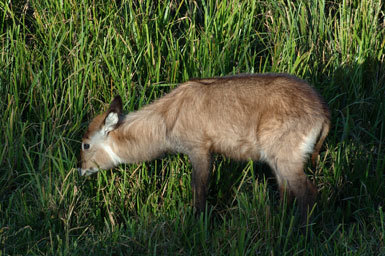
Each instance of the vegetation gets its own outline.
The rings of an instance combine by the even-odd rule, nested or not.
[[[179,1],[170,0],[158,1],[54,1],[0,1],[0,98],[1,124],[0,143],[0,255],[141,255],[145,254],[186,255],[385,255],[385,214],[384,206],[385,184],[385,8],[383,2],[374,0],[296,1],[277,0]],[[76,170],[81,138],[90,119],[97,113],[101,112],[116,94],[122,95],[126,112],[135,110],[159,97],[189,78],[256,72],[284,72],[294,74],[307,80],[324,96],[332,112],[332,128],[316,169],[307,167],[307,173],[316,182],[319,192],[318,204],[308,225],[303,229],[298,229],[294,216],[295,207],[280,207],[276,186],[268,167],[259,163],[238,163],[217,155],[210,185],[209,206],[205,216],[195,217],[192,209],[190,181],[191,165],[185,155],[171,155],[155,161],[138,165],[122,165],[113,170],[106,170],[88,178],[79,177]]]

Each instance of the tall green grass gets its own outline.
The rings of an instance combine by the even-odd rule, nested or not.
[[[167,254],[255,255],[385,255],[385,220],[384,213],[385,177],[385,63],[385,32],[384,3],[375,0],[312,1],[210,1],[19,1],[0,1],[0,119],[0,255],[68,255]],[[280,206],[275,183],[268,168],[262,164],[234,162],[221,156],[215,156],[215,166],[211,178],[207,212],[198,219],[192,214],[190,181],[191,166],[186,155],[176,155],[137,165],[122,165],[115,169],[103,171],[89,178],[79,177],[76,171],[81,138],[91,117],[105,109],[107,103],[117,94],[123,96],[125,112],[133,111],[163,95],[182,82],[194,77],[219,76],[246,72],[284,72],[297,75],[309,81],[326,99],[332,112],[332,128],[317,166],[306,170],[319,189],[318,203],[309,225],[299,230],[294,217],[295,207]]]

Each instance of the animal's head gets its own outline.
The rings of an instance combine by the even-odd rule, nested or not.
[[[109,169],[119,164],[119,157],[112,151],[111,144],[113,142],[109,135],[114,130],[119,126],[121,120],[122,110],[122,101],[120,96],[116,96],[110,105],[108,110],[104,113],[97,116],[92,120],[85,135],[83,136],[81,148],[81,161],[79,170],[79,174],[83,176],[95,173],[101,169]]]

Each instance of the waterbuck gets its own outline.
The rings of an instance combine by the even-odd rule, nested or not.
[[[136,163],[155,159],[167,152],[178,152],[188,155],[193,168],[192,177],[193,203],[199,213],[205,208],[212,153],[222,154],[236,160],[258,160],[266,162],[272,169],[276,177],[281,197],[295,195],[301,215],[306,216],[307,208],[313,206],[318,190],[306,176],[303,169],[308,155],[312,152],[312,162],[315,163],[320,149],[328,133],[330,124],[330,113],[326,104],[317,92],[304,81],[286,74],[256,74],[191,80],[184,83],[163,97],[135,112],[123,116],[122,109],[122,101],[120,96],[115,97],[107,111],[93,119],[82,141],[80,175],[89,175],[99,170],[112,168],[121,163]]]

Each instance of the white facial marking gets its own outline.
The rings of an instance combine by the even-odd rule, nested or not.
[[[96,146],[102,143],[106,140],[106,136],[103,130],[100,130],[96,132],[90,139],[90,148],[94,145]]]
[[[86,151],[90,150],[88,154],[96,154],[99,150],[104,150],[105,154],[107,154],[112,164],[106,163],[100,163],[100,168],[107,168],[108,166],[117,165],[124,162],[114,151],[111,146],[108,135],[110,131],[114,130],[119,120],[118,113],[111,112],[105,120],[104,126],[99,130],[93,133],[92,137],[90,138],[88,143],[82,143],[82,151]],[[87,176],[92,174],[98,172],[99,168],[93,167],[89,169],[79,169],[79,173],[83,176]],[[85,144],[89,144],[89,149],[86,149]]]

